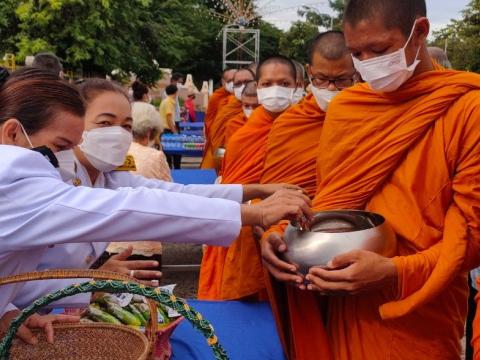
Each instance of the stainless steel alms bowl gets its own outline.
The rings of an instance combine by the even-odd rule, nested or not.
[[[389,257],[394,255],[396,250],[396,238],[395,234],[382,215],[370,212],[351,210],[339,210],[335,211],[324,211],[316,213],[310,227],[309,232],[291,224],[287,228],[285,235],[288,250],[283,256],[286,261],[299,266],[299,271],[304,274],[308,273],[309,269],[314,266],[326,266],[329,261],[336,256],[355,250],[368,250]]]

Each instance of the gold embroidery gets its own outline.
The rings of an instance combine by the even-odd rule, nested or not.
[[[135,161],[132,155],[127,155],[125,159],[124,164],[115,169],[114,171],[136,171],[136,168]]]

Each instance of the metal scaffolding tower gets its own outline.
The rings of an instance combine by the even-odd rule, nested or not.
[[[249,29],[236,25],[224,26],[223,33],[223,68],[232,67],[236,68],[243,65],[247,65],[253,62],[259,62],[260,54],[260,30],[256,29]]]

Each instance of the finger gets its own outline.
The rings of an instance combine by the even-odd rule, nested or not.
[[[53,327],[52,322],[47,322],[44,327],[45,335],[46,333],[47,342],[52,344],[54,341],[54,331]]]
[[[307,290],[314,290],[314,286],[316,286],[320,292],[326,293],[328,294],[332,293],[337,294],[343,294],[350,293],[354,288],[352,284],[347,282],[329,282],[324,280],[320,278],[309,274],[306,279],[311,283],[307,285]]]
[[[18,331],[17,332],[17,336],[21,339],[27,343],[32,345],[36,345],[38,342],[38,340],[30,330],[25,325],[21,325]]]
[[[147,279],[158,279],[162,277],[162,272],[157,271],[145,270],[136,270],[134,273],[136,279],[142,280],[142,279],[146,280]]]
[[[145,280],[138,280],[139,283],[149,287],[158,287],[159,285],[159,281],[157,280],[149,280],[151,281]]]
[[[111,257],[110,259],[114,260],[118,260],[122,261],[126,260],[132,255],[133,251],[133,247],[131,246],[128,247],[128,248],[121,252]]]
[[[134,261],[127,261],[125,262],[125,266],[130,270],[137,270],[153,268],[157,268],[160,264],[156,261],[144,260],[136,260]],[[135,277],[137,274],[137,272],[135,272]]]
[[[279,269],[266,262],[264,262],[264,264],[267,269],[273,277],[279,281],[283,282],[290,283],[293,285],[298,285],[303,284],[303,280],[301,276],[297,275],[287,272],[280,271]]]
[[[327,264],[328,268],[333,269],[343,268],[348,266],[355,262],[359,259],[360,252],[357,250],[342,254],[336,256]]]
[[[319,267],[314,267],[310,269],[309,274],[319,278],[325,281],[332,282],[352,282],[352,269],[349,267],[339,270],[331,270],[323,269]]]
[[[266,245],[262,250],[262,254],[264,261],[265,261],[270,265],[276,268],[285,272],[295,273],[297,271],[297,267],[295,265],[291,264],[288,263],[280,259],[274,251],[272,246],[271,246]]]

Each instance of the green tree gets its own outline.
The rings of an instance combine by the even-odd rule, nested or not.
[[[447,45],[448,56],[454,68],[477,72],[480,72],[480,0],[472,0],[467,7],[462,13],[462,19],[458,20],[452,20],[451,23],[441,30],[434,33],[434,38],[433,45],[443,48]]]
[[[290,29],[280,38],[280,49],[282,54],[298,61],[304,64],[309,62],[308,57],[308,50],[311,42],[319,32],[318,27],[310,22],[304,21],[297,21],[292,24]]]
[[[329,7],[330,7],[334,14],[328,14],[319,12],[318,10],[310,6],[302,6],[298,12],[299,16],[303,17],[308,22],[315,25],[328,29],[341,30],[342,28],[343,16],[345,4],[345,0],[328,0]]]
[[[260,30],[260,56],[262,59],[270,56],[280,54],[280,43],[283,32],[275,26],[269,23],[264,21],[259,21],[258,27]]]

